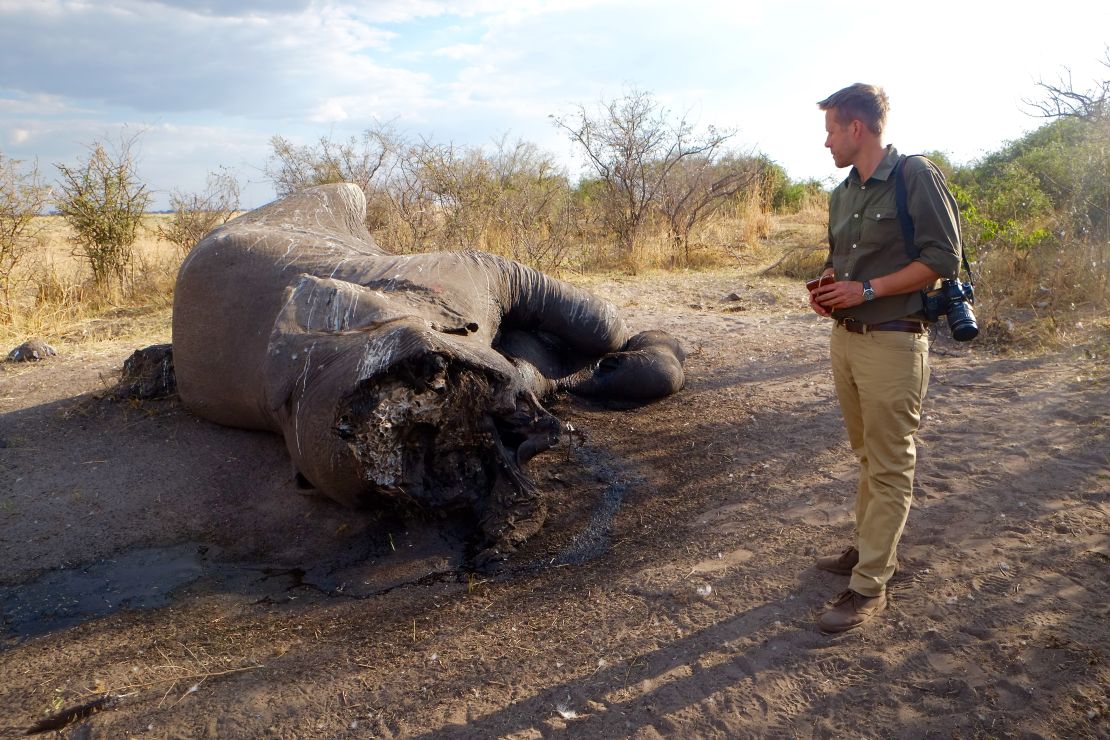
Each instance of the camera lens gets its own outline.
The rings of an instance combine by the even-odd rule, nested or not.
[[[950,305],[948,313],[948,322],[953,338],[958,341],[968,341],[973,339],[979,334],[979,329],[973,313],[969,305],[963,301]]]

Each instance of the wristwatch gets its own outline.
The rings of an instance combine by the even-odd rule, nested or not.
[[[863,298],[865,302],[873,300],[876,297],[874,291],[871,286],[870,281],[864,281],[862,285],[863,289]]]

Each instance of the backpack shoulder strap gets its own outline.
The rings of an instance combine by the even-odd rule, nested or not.
[[[920,254],[914,243],[915,237],[915,230],[911,215],[909,214],[907,202],[908,198],[904,172],[906,161],[912,157],[920,157],[924,159],[924,155],[902,155],[894,166],[896,209],[903,236],[905,250],[911,261],[915,260]],[[961,247],[960,252],[962,264],[970,280],[972,273],[965,252]]]
[[[912,219],[908,211],[907,200],[908,200],[904,169],[906,161],[912,156],[920,155],[902,155],[894,166],[896,209],[903,236],[905,250],[911,261],[917,258],[920,253],[914,246],[915,231]]]

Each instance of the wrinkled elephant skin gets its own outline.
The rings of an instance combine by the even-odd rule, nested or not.
[[[365,200],[359,188],[345,184],[316,187],[248,213],[211,232],[190,253],[178,274],[173,311],[173,363],[180,398],[194,413],[223,425],[280,432],[300,476],[328,496],[351,506],[382,496],[427,507],[469,508],[477,513],[490,547],[486,557],[498,557],[538,530],[545,515],[543,500],[521,466],[558,441],[562,426],[539,402],[558,388],[611,399],[645,400],[674,393],[683,383],[681,347],[662,331],[630,337],[611,303],[512,261],[479,252],[391,255],[377,246],[364,227]]]

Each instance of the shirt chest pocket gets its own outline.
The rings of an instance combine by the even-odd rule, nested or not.
[[[895,244],[900,244],[903,240],[900,224],[895,209],[871,208],[862,212],[860,240],[861,244],[873,249],[886,247]]]

